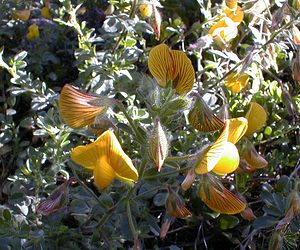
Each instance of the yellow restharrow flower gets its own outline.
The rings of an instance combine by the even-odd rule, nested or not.
[[[199,190],[199,196],[204,203],[211,209],[216,212],[224,214],[236,214],[242,212],[246,207],[246,202],[245,202],[236,195],[223,186],[222,182],[218,182],[217,185],[214,182],[210,181],[205,181],[200,185]]]
[[[35,24],[33,24],[28,27],[28,32],[26,36],[28,40],[34,40],[38,38],[39,38],[40,35],[38,26]]]
[[[41,14],[44,18],[49,19],[53,18],[51,16],[49,7],[44,6],[41,10]]]
[[[65,122],[72,128],[80,128],[93,123],[96,116],[107,110],[107,106],[103,105],[104,106],[96,106],[90,103],[93,101],[99,100],[99,97],[92,96],[82,92],[76,89],[72,86],[67,83],[63,88],[60,95],[59,102],[59,108],[60,114]]]
[[[249,75],[245,73],[239,74],[241,73],[235,72],[231,72],[224,80],[224,85],[228,88],[234,93],[238,93],[244,88],[245,88],[249,80]]]
[[[224,48],[227,43],[233,39],[238,35],[238,31],[236,23],[232,21],[229,17],[224,17],[221,19],[215,24],[210,28],[209,33],[216,41],[222,49],[223,48]]]
[[[265,125],[267,118],[267,114],[265,110],[262,106],[257,103],[251,101],[249,109],[245,117],[247,118],[248,122],[248,128],[245,134],[247,137],[251,137],[253,134],[253,133],[258,131]]]
[[[142,17],[147,18],[151,16],[153,12],[153,9],[152,4],[141,4],[139,7],[139,11]]]
[[[238,24],[237,25],[241,23],[242,22],[244,17],[244,13],[240,6],[235,6],[237,7],[232,9],[227,7],[224,10],[224,14],[234,22]]]
[[[75,162],[83,167],[88,169],[93,170],[93,173],[95,184],[98,188],[103,189],[110,185],[115,178],[127,183],[132,183],[138,179],[138,173],[131,160],[125,153],[116,137],[112,131],[108,130],[98,137],[96,141],[90,144],[83,146],[79,146],[73,149],[71,153],[71,159]]]
[[[220,135],[216,142],[210,146],[202,153],[201,153],[198,161],[195,167],[195,174],[205,174],[211,171],[221,174],[227,174],[232,172],[238,167],[239,163],[239,155],[235,145],[244,134],[247,129],[247,120],[241,116],[240,118],[227,119],[223,132]]]
[[[170,50],[168,46],[164,44],[160,44],[151,49],[149,56],[148,63],[149,69],[152,75],[158,80],[158,84],[162,87],[166,87],[168,81],[173,80],[173,86],[175,89],[177,94],[184,94],[188,92],[192,89],[194,83],[195,77],[195,72],[192,64],[189,58],[185,54],[184,52],[176,50]]]

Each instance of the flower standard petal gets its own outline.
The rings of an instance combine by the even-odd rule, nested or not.
[[[249,75],[245,73],[240,74],[236,72],[231,72],[224,80],[224,85],[228,88],[234,93],[238,93],[244,88],[245,88],[249,80]]]
[[[248,128],[245,134],[247,137],[251,137],[253,134],[255,132],[259,130],[265,125],[267,118],[267,114],[263,107],[257,103],[253,102],[251,102],[250,105],[250,107],[245,117],[247,118],[248,122]]]
[[[151,49],[150,54],[149,52],[148,66],[151,73],[158,81],[158,82],[161,87],[165,87],[168,81],[171,80],[171,77],[173,69],[172,57],[171,56],[169,47],[165,44],[160,44]]]
[[[243,21],[244,15],[244,13],[240,6],[236,6],[236,7],[237,8],[233,9],[226,7],[224,10],[225,15],[229,18],[234,22],[238,24],[239,24]]]
[[[188,58],[184,52],[177,50],[172,50],[170,51],[173,63],[173,76],[172,74],[173,85],[175,89],[177,94],[184,94],[188,92],[192,89],[195,79],[195,72],[192,64],[190,59]]]
[[[197,95],[195,101],[194,106],[190,111],[188,115],[188,119],[191,125],[198,130],[202,132],[210,132],[215,131],[220,129],[224,126],[225,122],[216,116],[200,95]]]
[[[238,117],[240,118],[236,118],[228,119],[227,122],[229,126],[229,128],[228,141],[234,144],[236,144],[240,139],[246,132],[248,127],[248,120],[243,117]]]
[[[225,214],[236,214],[242,212],[246,207],[246,203],[239,198],[238,196],[231,192],[227,189],[220,183],[219,182],[218,187],[216,187],[211,183],[205,183],[199,186],[199,195],[202,201],[211,209],[216,212],[222,213]]]
[[[71,159],[76,163],[80,165],[85,168],[90,169],[94,169],[97,165],[100,158],[100,153],[97,146],[97,143],[99,143],[100,137],[96,140],[96,141],[90,144],[86,145],[78,146],[71,151]]]
[[[102,112],[106,111],[107,106],[96,106],[89,103],[90,102],[99,99],[98,97],[92,96],[82,92],[76,89],[72,86],[67,83],[63,88],[60,95],[59,102],[59,108],[60,114],[65,122],[72,128],[80,128],[93,123],[96,116]]]

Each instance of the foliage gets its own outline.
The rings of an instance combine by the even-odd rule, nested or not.
[[[300,59],[299,50],[300,33],[298,29],[300,1],[259,0],[255,1],[238,1],[239,14],[228,7],[232,1],[183,0],[146,1],[142,0],[98,1],[88,0],[58,0],[48,1],[10,0],[0,2],[0,78],[0,249],[232,249],[236,248],[283,249],[296,249],[300,242],[299,198],[300,140],[299,116],[300,108]],[[71,160],[71,150],[81,145],[89,145],[107,129],[113,130],[117,139],[139,174],[139,179],[124,183],[116,179],[105,189],[96,188],[92,172]],[[258,103],[267,114],[267,119],[256,131],[230,144],[238,149],[240,157],[239,166],[235,172],[221,176],[214,173],[196,174],[193,170],[203,155],[219,145],[225,130],[220,129],[228,118],[246,117],[251,103]],[[59,104],[60,92],[66,83],[76,86],[81,91],[93,96],[91,105],[104,110],[89,127],[72,128],[65,124]],[[159,65],[160,56],[148,67],[149,52],[157,45],[164,43],[170,48],[172,75],[167,75],[167,82],[161,83],[161,73],[150,69]],[[240,204],[243,211],[231,214],[216,213],[206,201],[223,191],[236,204]],[[171,85],[184,83],[184,70],[178,70],[187,61],[192,63],[196,78],[191,92],[179,91]],[[252,167],[243,158],[250,146],[269,164],[265,167]],[[190,110],[203,111],[203,117],[191,118]],[[216,126],[215,132],[200,131],[195,128],[211,129],[213,120]],[[142,12],[147,5],[153,8],[147,15]],[[193,126],[194,122],[205,125]],[[227,165],[232,161],[226,158]]]

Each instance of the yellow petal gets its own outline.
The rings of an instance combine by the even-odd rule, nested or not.
[[[44,7],[41,9],[41,13],[43,17],[47,19],[51,19],[50,9],[48,7]]]
[[[197,96],[195,102],[194,106],[190,111],[188,115],[188,119],[191,125],[198,130],[202,132],[210,132],[218,130],[224,127],[225,122],[223,121],[214,114],[210,108],[205,102],[202,98],[201,96]]]
[[[28,40],[34,40],[38,38],[39,38],[39,29],[37,25],[35,24],[33,24],[28,27],[28,32],[26,36]]]
[[[233,143],[229,142],[227,142],[225,146],[225,149],[222,156],[218,162],[215,166],[212,171],[217,174],[222,175],[228,174],[234,172],[237,168],[239,165],[239,160],[240,160],[238,151],[236,147]]]
[[[236,9],[237,6],[237,2],[239,1],[235,0],[225,0],[225,3],[228,8],[232,9]]]
[[[196,164],[195,169],[195,173],[198,174],[204,174],[210,172],[215,167],[217,163],[221,158],[225,149],[227,142],[229,130],[229,123],[228,125],[227,121],[224,129],[215,143],[207,149]]]
[[[165,87],[168,81],[171,80],[171,77],[173,69],[172,56],[171,58],[170,50],[168,46],[164,44],[160,44],[151,49],[150,54],[149,52],[148,66],[151,73],[158,81],[158,82],[161,87]]]
[[[246,148],[242,156],[244,159],[252,168],[257,169],[263,168],[267,166],[268,164],[268,163],[256,150],[253,144],[249,141],[248,140],[246,147]]]
[[[190,59],[188,58],[184,52],[177,50],[171,50],[171,55],[173,63],[173,76],[172,74],[173,85],[176,90],[177,95],[178,94],[184,94],[188,92],[192,89],[195,79],[195,72],[192,64]]]
[[[236,144],[240,139],[246,132],[248,127],[248,121],[244,117],[240,117],[238,118],[234,118],[226,120],[229,127],[229,130],[228,141],[234,144]]]
[[[245,134],[247,137],[251,137],[253,134],[253,133],[258,131],[265,125],[267,118],[267,114],[263,107],[257,103],[253,102],[251,102],[250,105],[250,107],[245,117],[247,118],[248,122],[248,128]]]
[[[103,189],[110,185],[115,177],[115,172],[108,162],[106,156],[101,156],[98,160],[93,172],[95,184],[98,188]]]
[[[149,17],[151,16],[153,12],[152,5],[150,4],[142,4],[139,6],[139,10],[142,17],[147,18],[145,17]]]
[[[60,95],[59,102],[59,108],[60,114],[65,122],[72,128],[80,128],[93,123],[96,116],[101,113],[106,111],[106,106],[104,107],[95,106],[88,103],[91,101],[98,99],[98,97],[91,96],[76,89],[73,86],[66,84],[63,88]]]
[[[237,72],[232,72],[224,79],[224,83],[226,87],[230,89],[233,93],[238,93],[244,88],[245,88],[249,80],[249,75],[245,73],[240,74]]]
[[[98,150],[104,155],[106,155],[108,163],[114,170],[117,178],[122,181],[129,182],[135,182],[138,178],[138,173],[131,160],[125,153],[121,147],[121,146],[113,132],[109,130],[105,132],[99,137],[99,141],[97,143]]]
[[[202,201],[211,209],[216,212],[222,213],[225,214],[236,214],[242,212],[246,207],[246,203],[239,198],[238,196],[231,192],[227,189],[221,184],[217,185],[221,188],[217,188],[212,185],[213,184],[207,183],[209,184],[202,184],[199,189],[199,195]]]
[[[236,6],[236,7],[237,8],[233,9],[226,7],[224,10],[225,15],[229,18],[234,22],[238,24],[242,22],[244,17],[244,13],[240,6]]]
[[[100,137],[96,140],[96,141],[90,144],[82,146],[78,146],[71,151],[71,159],[75,162],[83,167],[90,169],[94,169],[97,165],[101,155],[98,149],[97,144]]]
[[[222,39],[223,41],[228,42],[232,39],[236,37],[238,32],[237,30],[237,26],[236,25],[230,18],[225,17],[221,19],[218,22],[212,26],[209,31],[209,34],[214,37],[218,37]]]

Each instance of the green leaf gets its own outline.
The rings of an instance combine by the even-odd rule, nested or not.
[[[224,230],[233,228],[239,224],[239,220],[236,216],[230,215],[220,215],[220,217],[218,219],[218,224],[221,229]]]
[[[270,227],[275,225],[280,221],[272,216],[265,215],[267,216],[263,216],[256,219],[253,223],[253,227],[256,229],[262,229]]]

